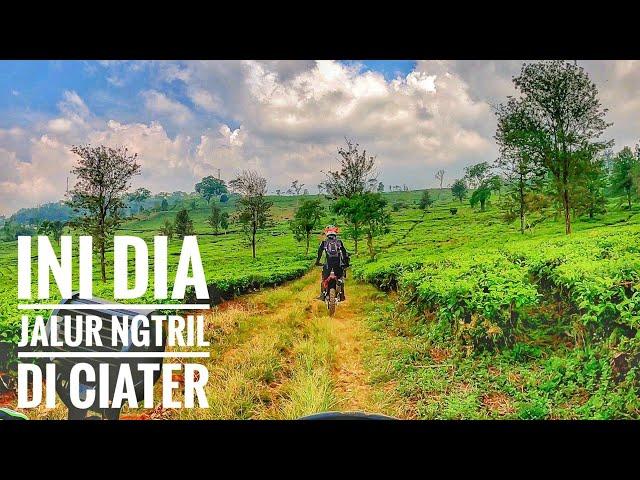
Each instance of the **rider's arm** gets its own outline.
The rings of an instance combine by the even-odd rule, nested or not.
[[[324,242],[321,242],[318,248],[317,255],[316,264],[320,263],[320,260],[322,256],[324,249]]]
[[[348,264],[349,264],[350,257],[348,252],[345,247],[343,242],[341,242],[341,249],[343,257],[347,265]]]

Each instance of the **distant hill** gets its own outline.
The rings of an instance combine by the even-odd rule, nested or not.
[[[45,204],[38,207],[20,209],[8,219],[11,222],[23,225],[35,225],[45,220],[54,221],[60,221],[67,222],[73,215],[72,209],[61,202],[54,202]]]

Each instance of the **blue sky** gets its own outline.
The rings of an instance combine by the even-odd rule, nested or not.
[[[344,63],[358,63],[363,65],[365,70],[377,71],[383,74],[387,80],[393,80],[397,75],[405,76],[415,68],[416,64],[416,60],[360,60],[358,61],[347,61]]]
[[[0,128],[28,124],[34,117],[56,114],[63,91],[75,91],[85,102],[94,114],[100,116],[117,115],[123,118],[145,121],[147,117],[141,115],[143,100],[139,95],[141,91],[151,88],[160,88],[174,99],[186,104],[191,103],[178,82],[173,82],[160,84],[154,75],[154,69],[142,68],[135,70],[123,65],[106,65],[97,61],[0,61]],[[342,61],[347,65],[357,64],[362,66],[362,71],[379,71],[388,81],[398,76],[405,76],[415,68],[416,62],[412,60],[366,60],[350,61]]]

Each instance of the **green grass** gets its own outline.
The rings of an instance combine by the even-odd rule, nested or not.
[[[368,353],[374,382],[395,384],[388,398],[400,398],[416,418],[638,418],[640,414],[640,205],[625,211],[616,199],[609,202],[607,214],[594,219],[574,218],[572,236],[565,236],[563,223],[550,218],[522,236],[515,225],[504,224],[494,201],[484,213],[453,200],[449,191],[430,191],[437,203],[426,213],[416,209],[421,191],[385,193],[393,219],[392,232],[375,240],[379,255],[371,262],[364,251],[352,261],[354,275],[385,290],[398,290],[398,303],[393,307],[373,301],[368,326],[376,334],[375,351]],[[213,386],[221,411],[211,412],[214,418],[247,418],[254,414],[276,380],[288,379],[278,394],[278,409],[264,405],[266,418],[290,418],[335,406],[327,360],[333,355],[328,345],[291,334],[305,314],[297,307],[266,335],[247,344],[246,354],[237,360],[243,364],[226,372],[223,384]],[[260,235],[257,261],[234,224],[227,235],[213,235],[205,221],[210,209],[202,199],[190,213],[195,226],[208,283],[229,296],[298,277],[308,271],[316,252],[304,253],[304,246],[294,241],[287,225],[300,198],[272,197],[275,224]],[[17,332],[16,242],[0,243],[0,338],[14,340]],[[150,213],[125,223],[120,233],[138,235],[150,242],[166,218],[174,219],[175,211]],[[235,328],[221,328],[219,342],[251,342],[251,327],[260,315],[245,317],[239,312]],[[266,309],[274,310],[308,286],[293,284],[290,289],[270,290],[260,297]],[[101,284],[95,262],[94,295],[110,298],[112,283]],[[293,372],[284,371],[275,359],[291,351],[298,361]],[[170,242],[170,285],[178,258],[180,241]],[[326,338],[321,321],[303,327],[314,339]],[[231,212],[235,201],[233,197],[223,208]],[[340,223],[330,213],[322,221]],[[353,250],[352,240],[346,239],[347,249]],[[152,292],[138,302],[152,300]],[[393,211],[394,202],[406,205]],[[109,278],[113,275],[108,252]]]
[[[387,245],[374,261],[354,261],[354,275],[385,289],[398,289],[401,299],[394,311],[381,311],[371,325],[380,335],[382,361],[376,368],[379,379],[398,381],[397,393],[410,402],[417,418],[637,418],[640,413],[640,333],[640,207],[624,211],[612,200],[607,214],[594,220],[574,219],[572,236],[565,236],[563,223],[548,220],[522,236],[513,225],[504,225],[495,206],[481,213],[462,203],[440,201],[427,214],[411,209],[403,210],[403,220],[416,222],[413,230],[395,230],[384,240]],[[456,216],[448,211],[453,205],[459,208]],[[615,361],[621,358],[622,369]]]
[[[291,233],[287,222],[300,200],[294,197],[271,197],[274,202],[273,213],[274,221],[272,226],[258,234],[257,259],[252,258],[251,250],[238,224],[232,224],[227,234],[214,235],[206,220],[210,213],[210,206],[203,200],[198,200],[195,209],[189,211],[198,239],[199,247],[207,282],[216,298],[219,293],[226,298],[269,285],[277,285],[302,275],[310,268],[315,251],[305,254],[304,245],[295,241]],[[0,340],[17,341],[17,323],[19,318],[17,292],[17,242],[0,242]],[[174,221],[177,208],[167,212],[146,212],[135,216],[124,223],[118,232],[119,235],[134,235],[143,238],[149,246],[149,256],[153,254],[153,236],[157,234],[166,219]],[[98,255],[94,254],[93,284],[93,296],[109,299],[113,297],[113,252],[110,248],[107,252],[107,283],[102,283],[100,279]],[[170,241],[168,254],[169,268],[169,297],[180,253],[182,240],[175,238]],[[145,296],[132,302],[163,303],[153,299],[153,271],[150,267],[149,290]],[[36,273],[37,245],[33,241],[32,250],[32,272]],[[232,197],[226,204],[220,204],[224,210],[232,214],[236,197]],[[59,293],[53,285],[51,301],[55,302]],[[74,273],[76,269],[77,243],[74,242]],[[34,273],[32,293],[37,296],[36,278]],[[78,279],[74,278],[74,289],[78,288]],[[130,261],[129,269],[133,273],[133,265]]]

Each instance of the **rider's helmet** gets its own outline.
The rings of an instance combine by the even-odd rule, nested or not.
[[[329,238],[335,238],[339,232],[339,228],[333,225],[328,225],[324,230],[325,235]]]

